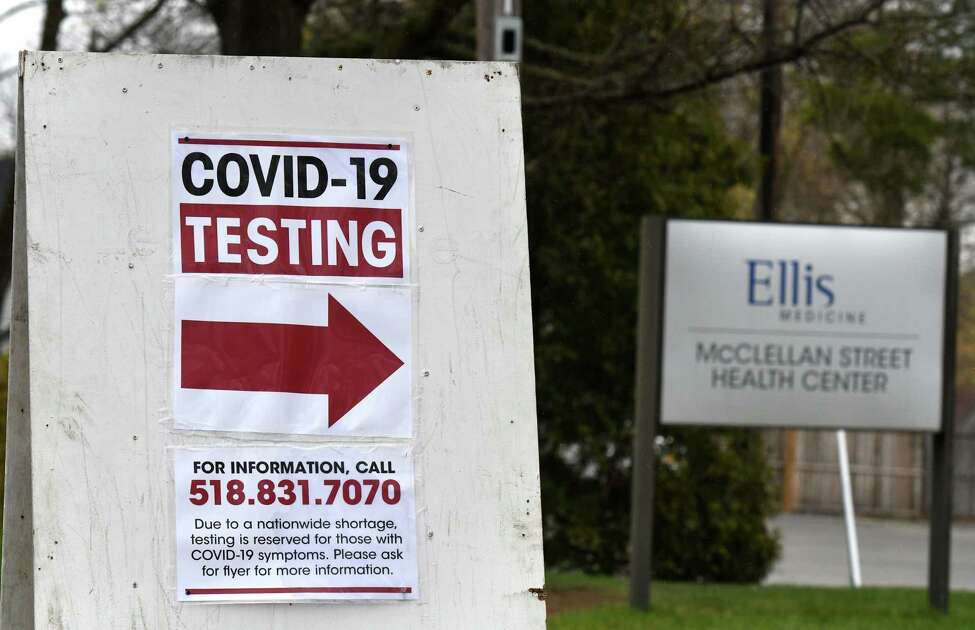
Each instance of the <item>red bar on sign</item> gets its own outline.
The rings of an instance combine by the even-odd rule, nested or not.
[[[398,209],[305,206],[181,203],[180,208],[180,239],[181,271],[186,273],[277,274],[286,275],[403,278],[402,210]]]
[[[249,588],[244,587],[232,588],[187,588],[185,592],[189,595],[218,595],[241,594],[288,594],[311,593],[328,593],[349,594],[360,593],[373,594],[388,593],[393,594],[400,593],[407,594],[412,592],[412,587],[365,587],[283,587]]]
[[[363,143],[358,142],[297,141],[293,140],[259,140],[212,138],[198,138],[182,137],[178,139],[178,144],[213,145],[240,146],[291,147],[304,148],[327,148],[373,150],[400,150],[400,144]]]

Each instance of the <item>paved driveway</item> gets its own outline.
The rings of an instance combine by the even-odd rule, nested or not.
[[[842,517],[788,514],[774,518],[771,525],[781,532],[782,556],[765,583],[837,586],[849,585],[845,531]],[[928,531],[927,522],[867,519],[857,519],[863,583],[869,586],[927,586]],[[975,525],[955,525],[953,534],[951,586],[953,590],[975,590]]]

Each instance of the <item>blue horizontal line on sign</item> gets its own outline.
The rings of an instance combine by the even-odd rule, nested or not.
[[[884,333],[850,332],[813,331],[797,330],[764,329],[694,326],[688,327],[688,331],[694,333],[710,333],[748,335],[775,336],[788,336],[822,338],[884,339],[893,340],[918,340],[920,335],[907,333]]]

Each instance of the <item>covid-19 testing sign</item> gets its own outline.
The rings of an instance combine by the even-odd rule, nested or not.
[[[670,424],[832,427],[873,429],[938,430],[941,420],[942,378],[946,272],[946,232],[939,231],[670,220],[666,224],[661,423]]]
[[[418,591],[411,448],[337,444],[310,451],[284,447],[296,435],[412,438],[413,285],[409,281],[410,188],[408,144],[401,139],[178,130],[171,133],[172,234],[174,275],[173,426],[178,430],[275,435],[271,446],[225,446],[207,451],[174,449],[178,597],[184,601],[213,602],[368,599],[416,599]]]

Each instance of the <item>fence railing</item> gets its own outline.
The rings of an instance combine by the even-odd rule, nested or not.
[[[927,465],[928,437],[923,434],[858,432],[848,432],[848,439],[854,502],[858,514],[907,518],[918,518],[925,516],[927,503]],[[791,464],[787,466],[787,431],[766,431],[765,438],[767,456],[780,487],[785,488],[787,472],[793,476],[791,480],[794,495],[791,507],[792,511],[819,513],[842,513],[842,501],[835,431],[798,431]],[[956,497],[963,494],[971,499],[963,504],[956,502],[956,514],[975,515],[975,459],[968,468],[956,467]],[[965,477],[960,474],[963,469],[969,471]]]

